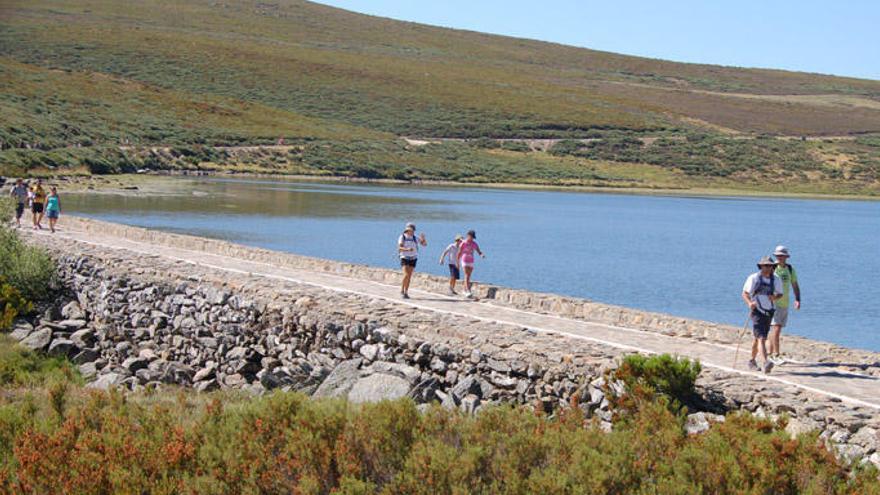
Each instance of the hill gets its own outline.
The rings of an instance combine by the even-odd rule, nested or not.
[[[557,138],[655,137],[719,136],[852,136],[880,131],[880,81],[780,71],[687,64],[641,58],[541,42],[435,27],[363,15],[300,0],[252,1],[179,0],[132,2],[105,0],[8,0],[0,4],[0,107],[7,118],[0,123],[1,164],[12,171],[87,165],[85,155],[106,157],[110,151],[99,147],[269,144],[282,136],[290,142],[370,142],[395,147],[395,136],[482,138]],[[876,148],[862,144],[818,152],[801,146],[798,152],[811,158],[802,172],[806,181],[857,179],[860,193],[877,180]],[[729,177],[742,171],[742,166],[727,167],[724,156],[706,158],[712,166],[681,168],[677,162],[642,160],[640,151],[626,161],[685,171],[686,176]],[[402,166],[421,178],[444,178],[422,174],[404,158]],[[30,148],[56,153],[52,158],[21,151]],[[760,181],[766,174],[749,172],[745,178]],[[729,169],[718,175],[692,171]],[[842,167],[821,156],[835,155]]]

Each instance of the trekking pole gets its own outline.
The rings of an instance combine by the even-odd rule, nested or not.
[[[749,313],[742,329],[739,336],[735,353],[732,366],[734,369],[736,364],[739,350],[741,345],[742,339],[746,332],[749,322],[751,318],[751,313]]]

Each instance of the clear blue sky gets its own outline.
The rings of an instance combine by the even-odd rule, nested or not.
[[[880,0],[799,0],[671,0],[666,2],[646,0],[533,0],[317,0],[322,3],[369,14],[429,24],[550,41],[614,52],[680,61],[749,67],[774,68],[880,79]]]

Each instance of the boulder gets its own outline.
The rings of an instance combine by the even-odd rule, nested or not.
[[[314,393],[314,397],[337,397],[346,396],[360,377],[360,372],[359,368],[362,360],[358,358],[342,362],[334,368],[330,374],[326,377]]]
[[[71,340],[67,339],[55,338],[50,344],[48,348],[48,354],[52,356],[68,358],[77,354],[79,350],[75,344]]]
[[[348,394],[348,399],[353,403],[376,402],[384,400],[392,400],[405,397],[410,390],[411,386],[409,381],[400,377],[381,373],[377,373],[362,377],[355,382]]]
[[[364,357],[368,361],[374,361],[378,355],[379,349],[378,345],[372,344],[366,344],[362,345],[358,351],[360,355]]]
[[[73,331],[78,330],[86,326],[87,322],[82,319],[68,319],[57,322],[56,324],[62,327],[68,331]]]
[[[86,320],[86,315],[77,301],[71,301],[66,305],[62,308],[60,313],[61,317],[70,320]]]
[[[33,332],[20,342],[21,345],[35,351],[41,351],[47,348],[52,338],[52,331],[48,328],[42,328]]]
[[[455,399],[455,401],[460,403],[464,398],[466,396],[470,394],[481,394],[482,392],[479,381],[475,376],[467,376],[459,381],[450,391],[450,395]]]
[[[410,385],[414,385],[420,381],[421,377],[421,371],[417,368],[403,364],[381,361],[379,361],[372,364],[366,371],[370,373],[381,373],[399,377],[408,381]]]
[[[141,369],[147,368],[149,364],[148,360],[138,357],[130,357],[121,363],[122,368],[126,369],[129,373],[134,374]]]
[[[88,388],[103,390],[106,390],[113,386],[117,384],[121,381],[122,376],[117,373],[108,373],[98,377],[96,380],[85,386]]]
[[[81,348],[87,348],[91,347],[96,341],[97,343],[97,338],[94,330],[89,328],[83,328],[71,334],[70,339],[76,345]]]
[[[724,422],[724,416],[715,415],[710,413],[699,412],[688,415],[685,424],[685,430],[688,435],[693,435],[701,433],[708,430],[713,422]]]
[[[97,368],[95,362],[87,362],[80,365],[78,369],[81,375],[87,380],[91,379],[97,375]]]
[[[97,360],[100,356],[99,352],[93,349],[84,349],[76,354],[71,360],[76,364],[80,364],[80,365]]]
[[[480,399],[477,395],[473,394],[469,394],[463,398],[459,406],[461,411],[467,414],[475,414],[481,403]]]
[[[24,339],[32,333],[34,329],[33,325],[25,321],[17,321],[9,335],[17,341],[20,341]]]

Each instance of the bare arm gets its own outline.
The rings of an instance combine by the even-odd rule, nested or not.
[[[756,303],[755,302],[751,300],[751,297],[749,293],[743,290],[742,294],[742,298],[747,305],[750,309],[754,309],[756,305]]]

